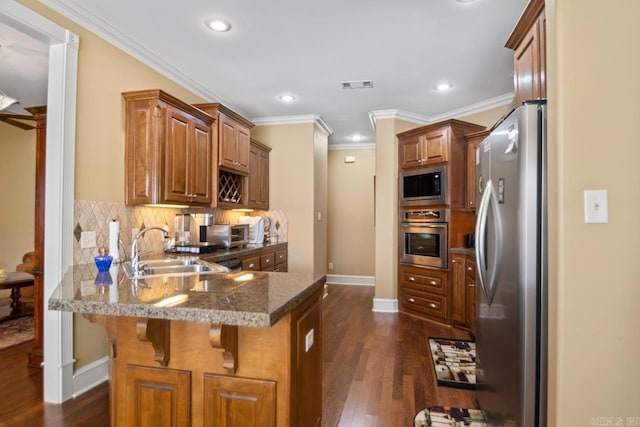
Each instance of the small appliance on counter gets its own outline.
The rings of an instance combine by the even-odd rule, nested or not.
[[[264,224],[265,222],[263,217],[240,216],[238,220],[240,224],[249,224],[249,233],[248,244],[264,244]]]
[[[210,243],[214,243],[228,249],[236,247],[244,247],[248,244],[249,238],[249,224],[235,224],[217,225],[218,224],[207,227],[207,241]]]
[[[202,213],[190,214],[186,213],[184,214],[177,214],[174,221],[175,233],[175,245],[165,251],[166,253],[177,254],[181,253],[194,254],[206,254],[215,252],[220,246],[212,241],[207,230],[213,225],[213,214],[209,213]]]

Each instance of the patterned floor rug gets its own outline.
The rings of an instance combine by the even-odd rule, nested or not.
[[[429,338],[429,345],[432,358],[434,365],[438,385],[467,389],[475,389],[476,377],[476,351],[475,342],[471,341],[440,338]]]
[[[28,316],[1,322],[0,323],[0,350],[6,348],[22,343],[26,341],[33,340],[34,336],[33,316]]]
[[[451,407],[433,406],[418,412],[414,418],[414,427],[487,427],[482,411],[477,409],[471,409]]]

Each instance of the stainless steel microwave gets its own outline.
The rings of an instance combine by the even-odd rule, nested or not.
[[[447,165],[439,165],[430,167],[413,170],[402,171],[400,175],[400,186],[399,190],[401,205],[406,206],[439,205],[443,205],[448,204],[447,181],[448,183],[447,170]]]

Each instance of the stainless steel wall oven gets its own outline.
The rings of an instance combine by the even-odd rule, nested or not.
[[[448,209],[405,210],[401,212],[400,238],[402,263],[446,269],[448,260],[447,254],[448,250]]]

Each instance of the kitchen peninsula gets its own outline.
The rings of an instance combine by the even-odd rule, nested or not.
[[[99,273],[92,264],[71,267],[49,301],[49,309],[78,312],[106,328],[111,347],[111,378],[110,383],[111,425],[234,426],[317,426],[321,420],[322,346],[321,304],[325,276],[294,273],[248,272],[187,275],[166,275],[130,280],[119,266],[112,267],[111,272]]]

